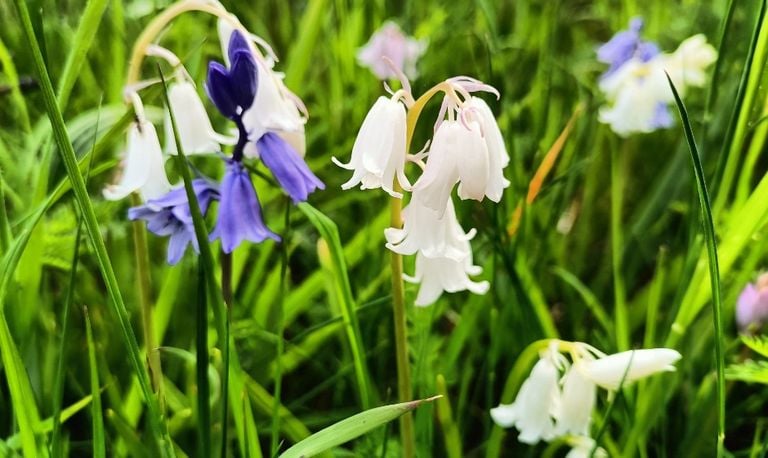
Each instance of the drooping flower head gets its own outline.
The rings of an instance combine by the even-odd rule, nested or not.
[[[184,186],[177,188],[158,198],[149,200],[143,205],[129,209],[128,214],[130,220],[140,219],[146,221],[148,230],[157,235],[170,237],[168,247],[167,262],[173,266],[181,259],[187,247],[191,244],[195,252],[199,253],[199,246],[196,238],[188,199]],[[219,192],[216,184],[207,179],[199,178],[192,181],[193,188],[202,213],[205,214],[211,202],[219,198]]]
[[[611,391],[657,373],[675,370],[674,364],[681,358],[681,354],[672,349],[662,348],[632,350],[611,355],[607,355],[585,343],[551,340],[521,388],[513,404],[502,404],[490,411],[493,421],[501,427],[515,426],[520,432],[518,440],[525,443],[534,444],[541,440],[550,441],[561,437],[581,438],[572,442],[574,448],[568,456],[582,456],[586,448],[588,454],[595,442],[589,437],[592,415],[596,402],[596,391],[598,387]],[[571,365],[561,352],[567,352],[573,360]]]
[[[739,328],[742,332],[757,330],[764,326],[768,321],[768,274],[765,273],[760,275],[755,283],[748,283],[739,295],[736,307],[736,321]]]
[[[227,52],[229,59],[229,68],[216,61],[209,62],[206,92],[211,100],[223,115],[239,124],[245,111],[249,109],[253,103],[258,86],[258,75],[256,69],[256,63],[245,39],[241,32],[235,31],[231,36]]]
[[[369,68],[379,80],[385,80],[399,77],[398,73],[402,73],[412,79],[417,78],[416,63],[428,46],[426,41],[413,39],[405,35],[397,24],[388,20],[373,34],[367,44],[358,50],[357,59],[361,65]]]
[[[220,189],[220,201],[216,226],[210,236],[211,241],[221,238],[222,250],[226,253],[231,253],[244,239],[258,244],[268,238],[279,241],[280,237],[274,233],[264,224],[261,207],[256,193],[248,173],[240,162],[232,160],[227,163],[226,170]]]
[[[259,157],[275,177],[280,185],[288,194],[295,204],[306,201],[309,194],[316,190],[325,188],[324,184],[311,171],[304,160],[300,157],[290,144],[274,132],[265,132],[256,143]]]

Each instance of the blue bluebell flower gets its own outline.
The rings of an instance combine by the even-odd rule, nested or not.
[[[210,240],[221,239],[222,249],[225,253],[231,253],[242,241],[248,240],[257,244],[268,238],[279,241],[280,237],[271,231],[264,223],[260,203],[248,173],[240,161],[231,160],[227,162],[226,171],[220,189],[220,201],[216,226],[210,236]]]
[[[207,82],[205,88],[209,97],[223,115],[237,123],[241,123],[243,113],[251,107],[255,98],[258,85],[258,74],[255,60],[241,32],[235,31],[231,36],[228,51],[230,65],[228,69],[219,62],[213,61],[209,63]]]
[[[630,25],[628,30],[616,33],[609,41],[601,46],[597,51],[598,61],[611,65],[603,75],[603,79],[616,71],[625,63],[633,58],[638,58],[643,62],[648,62],[654,57],[659,54],[659,48],[655,43],[641,40],[640,35],[643,25],[643,20],[640,18],[634,18],[630,21]]]
[[[192,244],[194,251],[199,253],[199,248],[195,234],[189,203],[184,187],[179,187],[156,199],[152,199],[143,205],[129,209],[128,216],[130,220],[140,219],[146,221],[148,231],[160,236],[170,236],[168,247],[167,262],[172,265],[178,263],[189,245]],[[216,184],[207,179],[199,178],[192,181],[192,185],[201,211],[205,214],[211,202],[219,198],[219,192]]]
[[[259,138],[256,144],[261,160],[272,173],[280,185],[288,194],[294,203],[306,201],[310,193],[317,189],[325,189],[324,184],[314,175],[305,162],[291,146],[277,134],[272,132],[267,132]]]

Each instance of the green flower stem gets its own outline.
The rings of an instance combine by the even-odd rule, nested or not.
[[[144,338],[144,343],[152,385],[157,396],[161,413],[165,413],[165,400],[163,390],[163,379],[161,362],[155,339],[153,319],[153,304],[151,298],[151,290],[150,267],[146,234],[143,221],[135,221],[132,223],[133,229],[133,239],[138,281],[138,290]],[[139,196],[134,193],[131,197],[132,205],[137,206],[142,205]]]

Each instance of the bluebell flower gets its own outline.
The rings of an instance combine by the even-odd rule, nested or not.
[[[231,36],[228,51],[230,65],[228,69],[219,62],[213,61],[209,63],[206,91],[209,97],[223,115],[236,122],[241,123],[243,113],[251,107],[255,98],[258,85],[258,76],[255,60],[241,32],[235,31]]]
[[[305,162],[291,146],[277,134],[272,132],[266,132],[256,143],[260,158],[275,177],[280,185],[288,194],[294,203],[306,201],[310,193],[317,189],[325,189],[324,184],[314,175]]]
[[[654,43],[640,40],[640,35],[643,25],[643,20],[640,18],[633,18],[630,22],[629,30],[618,32],[606,43],[601,46],[597,51],[598,61],[609,64],[609,68],[602,76],[607,77],[616,71],[625,63],[633,58],[638,58],[643,62],[648,62],[654,57],[659,54],[659,47]]]
[[[128,209],[128,216],[130,220],[143,219],[147,224],[147,229],[154,234],[161,236],[170,236],[168,247],[167,260],[168,264],[175,265],[181,258],[187,248],[191,243],[195,252],[199,253],[199,248],[195,234],[190,208],[185,189],[184,187],[179,187],[156,199],[149,200],[146,204]],[[193,186],[201,211],[205,214],[211,202],[219,198],[219,192],[216,184],[206,179],[199,178],[193,181]]]
[[[244,240],[258,243],[268,238],[279,241],[281,237],[270,231],[263,221],[261,207],[248,173],[240,161],[231,160],[227,162],[226,171],[220,189],[220,201],[216,226],[210,236],[210,241],[221,238],[222,250],[226,253],[230,253]]]

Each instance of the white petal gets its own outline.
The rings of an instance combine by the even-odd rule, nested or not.
[[[158,137],[154,127],[148,120],[140,123],[133,123],[129,128],[123,167],[122,176],[119,183],[108,186],[103,191],[104,197],[109,200],[119,200],[138,190],[145,201],[151,199],[159,197],[168,192],[171,188],[164,170],[164,161]]]
[[[475,122],[469,122],[468,129],[464,128],[457,147],[461,153],[461,156],[458,169],[459,173],[459,183],[458,194],[461,199],[473,199],[479,201],[483,200],[488,183],[489,175],[489,155],[487,145],[481,134],[481,126]]]
[[[703,34],[698,34],[687,39],[681,43],[675,52],[670,55],[665,56],[664,66],[678,89],[682,94],[687,86],[693,86],[702,87],[706,82],[706,75],[705,70],[717,60],[717,52],[714,47],[708,44]]]
[[[553,405],[557,404],[561,395],[558,384],[559,372],[553,363],[549,358],[542,358],[534,366],[529,377],[523,383],[514,403],[517,414],[515,425],[520,432],[518,439],[522,443],[534,444],[542,440],[550,440],[554,434],[554,422],[550,414]]]
[[[510,160],[502,135],[495,118],[490,108],[483,99],[476,97],[472,97],[470,105],[479,116],[479,121],[481,125],[488,152],[488,166],[489,172],[485,195],[491,200],[499,203],[504,189],[510,185],[510,181],[506,180],[503,174],[503,170],[508,164]]]
[[[555,435],[559,436],[569,434],[588,436],[590,427],[592,411],[594,410],[596,399],[596,386],[594,382],[583,374],[581,368],[583,363],[579,361],[568,370],[563,378],[563,388],[560,406],[556,416],[556,422]]]
[[[568,438],[568,443],[573,447],[566,456],[565,458],[608,458],[608,454],[602,447],[596,447],[594,455],[590,456],[593,448],[595,448],[595,442],[592,438],[584,436],[580,436],[576,437]]]
[[[468,277],[467,263],[473,268],[480,268],[476,266],[471,266],[471,256],[467,256],[467,260],[458,261],[443,257],[431,258],[424,256],[420,251],[416,256],[416,269],[414,280],[421,283],[415,303],[418,306],[427,306],[433,303],[445,292],[456,292],[466,290],[476,294],[485,294],[488,290],[490,285],[487,281],[475,282]],[[471,268],[471,274],[480,273]]]
[[[583,373],[598,385],[609,390],[617,390],[624,374],[627,373],[624,383],[627,384],[659,372],[675,371],[673,364],[683,356],[675,350],[664,348],[656,348],[654,349],[641,349],[622,352],[591,361],[585,361],[582,366]]]
[[[498,407],[490,409],[490,414],[494,422],[499,426],[503,428],[508,428],[514,425],[517,419],[516,411],[514,404],[500,404]]]
[[[424,205],[442,213],[447,207],[447,203],[454,185],[459,181],[459,162],[461,158],[461,138],[465,135],[466,129],[458,121],[444,121],[436,131],[431,144],[425,170],[413,187],[414,191],[420,191],[419,196]]]
[[[168,95],[172,112],[173,112],[182,146],[185,154],[208,153],[213,153],[221,150],[218,142],[214,139],[216,135],[203,104],[193,85],[188,82],[180,82],[170,85]],[[166,110],[165,121],[166,151],[171,154],[176,154],[177,150],[169,114]]]

